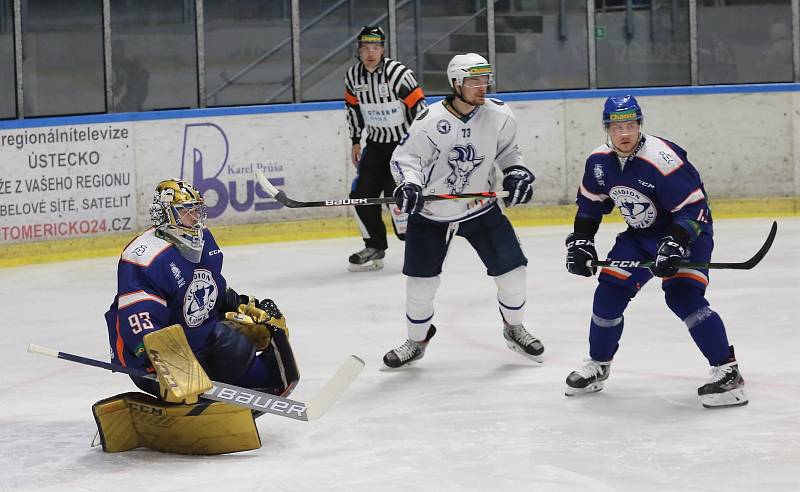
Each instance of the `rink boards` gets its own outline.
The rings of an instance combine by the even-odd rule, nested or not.
[[[169,177],[181,177],[194,183],[208,199],[210,221],[226,244],[320,238],[359,234],[348,208],[285,209],[256,185],[253,172],[260,168],[272,182],[297,199],[315,200],[347,197],[355,171],[349,160],[349,141],[342,102],[299,104],[102,115],[6,121],[0,123],[0,156],[4,168],[0,180],[0,266],[117,253],[131,235],[149,224],[147,210],[155,183]],[[644,109],[644,131],[674,140],[689,151],[689,159],[699,168],[718,215],[796,215],[800,184],[800,84],[633,89]],[[526,225],[570,222],[573,212],[572,205],[587,153],[605,141],[599,118],[603,99],[617,90],[501,94],[515,112],[519,124],[518,137],[526,161],[538,177],[533,204],[509,212],[514,222]]]

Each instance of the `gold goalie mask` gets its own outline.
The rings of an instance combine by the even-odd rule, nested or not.
[[[186,181],[175,178],[162,181],[156,187],[153,202],[150,208],[150,215],[152,223],[159,235],[175,244],[186,259],[194,263],[199,262],[204,247],[203,230],[207,216],[204,200],[199,191]]]

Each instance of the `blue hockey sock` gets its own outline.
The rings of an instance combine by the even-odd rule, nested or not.
[[[603,362],[611,360],[618,347],[618,344],[622,334],[624,323],[623,313],[632,297],[631,292],[627,288],[608,282],[600,281],[594,295],[593,312],[590,327],[589,341],[590,345],[590,357],[594,360]]]
[[[666,290],[665,295],[666,301],[671,310],[684,321],[695,343],[711,365],[718,365],[726,362],[730,357],[729,345],[724,324],[718,314],[711,309],[701,289],[688,285],[675,285]]]
[[[689,328],[689,332],[696,344],[708,361],[710,365],[714,366],[722,364],[728,361],[730,357],[730,352],[729,345],[724,324],[718,314],[706,306],[689,316],[685,321]]]

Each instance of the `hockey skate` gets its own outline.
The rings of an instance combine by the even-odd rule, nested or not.
[[[503,335],[506,340],[506,344],[511,350],[537,362],[542,363],[543,359],[542,355],[544,351],[543,344],[526,330],[522,324],[516,325],[510,325],[504,322],[504,326]]]
[[[610,371],[610,361],[606,362],[602,362],[591,359],[584,359],[585,363],[583,367],[573,372],[567,377],[566,382],[567,386],[565,392],[565,396],[573,396],[579,394],[583,394],[597,392],[603,389],[604,381],[609,377]]]
[[[373,248],[366,247],[359,252],[352,254],[349,258],[349,271],[353,272],[357,272],[378,270],[383,268],[383,259],[385,255],[385,250],[381,250]]]
[[[429,342],[436,332],[435,326],[431,325],[427,333],[425,340],[419,342],[409,339],[399,347],[386,353],[383,358],[384,370],[391,370],[412,365],[424,356],[426,347]]]
[[[697,391],[703,406],[707,408],[720,408],[746,405],[748,400],[744,392],[744,380],[739,372],[737,362],[734,360],[724,364],[712,367],[710,372],[711,377],[708,383],[700,387]]]

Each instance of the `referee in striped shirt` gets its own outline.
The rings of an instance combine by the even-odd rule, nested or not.
[[[352,145],[351,158],[353,165],[358,168],[349,198],[366,198],[379,196],[382,191],[385,196],[391,196],[396,185],[389,169],[389,163],[392,153],[407,131],[417,113],[426,106],[423,93],[412,70],[397,61],[384,57],[385,32],[378,26],[365,26],[357,37],[359,62],[348,69],[345,78],[345,101]],[[378,270],[383,267],[383,259],[388,246],[385,227],[381,217],[381,207],[377,205],[355,207],[365,245],[364,249],[349,257],[350,271]],[[361,137],[366,132],[366,145],[362,154]],[[405,237],[395,226],[395,232],[402,241]]]

